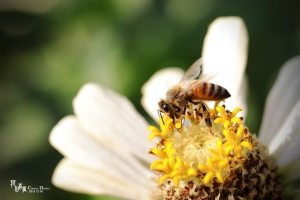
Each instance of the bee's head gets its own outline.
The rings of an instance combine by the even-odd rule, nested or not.
[[[162,113],[165,113],[166,114],[173,119],[173,114],[172,110],[171,105],[164,100],[162,98],[162,100],[158,102],[159,109],[156,111],[158,111],[158,115],[161,119],[163,123],[164,124],[165,124],[162,116]]]
[[[164,112],[162,113],[170,114],[171,110],[171,108],[170,104],[166,103],[164,100],[160,100],[162,101],[159,101],[158,105],[160,109],[160,111]]]

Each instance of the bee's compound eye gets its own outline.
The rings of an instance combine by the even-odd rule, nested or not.
[[[169,105],[165,103],[163,103],[162,106],[163,110],[167,113],[169,113],[171,109]]]

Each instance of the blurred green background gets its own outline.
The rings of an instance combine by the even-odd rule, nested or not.
[[[52,172],[62,157],[48,142],[48,137],[52,127],[64,116],[73,113],[71,102],[81,86],[87,82],[97,82],[115,90],[129,98],[134,104],[138,111],[152,123],[140,104],[142,85],[158,70],[166,67],[177,66],[187,69],[201,54],[203,40],[209,24],[217,17],[232,15],[243,17],[250,37],[248,63],[246,71],[249,79],[247,124],[252,132],[257,133],[259,129],[266,97],[283,63],[300,52],[300,1],[222,1],[192,0],[188,1],[172,0],[168,1],[136,0],[87,1],[31,0],[0,1],[0,60],[1,64],[0,85],[0,199],[19,199],[42,200],[58,198],[63,199],[112,199],[108,197],[94,197],[67,192],[54,187],[51,183]],[[26,185],[51,187],[42,194],[16,193],[10,186],[10,180],[15,180]]]

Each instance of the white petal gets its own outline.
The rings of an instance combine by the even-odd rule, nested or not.
[[[150,190],[144,190],[137,186],[108,175],[105,171],[89,168],[74,161],[67,159],[63,159],[59,164],[55,170],[54,174],[52,178],[52,183],[56,186],[70,191],[82,193],[93,194],[106,194],[120,197],[128,199],[141,199],[139,200],[150,199]]]
[[[204,44],[202,53],[203,61],[203,73],[217,73],[217,75],[211,82],[222,86],[228,90],[231,95],[231,97],[226,100],[226,108],[231,110],[238,106],[243,107],[242,116],[245,116],[246,112],[245,91],[242,91],[244,75],[247,60],[248,36],[246,27],[242,19],[238,17],[222,17],[217,19],[210,25],[206,36],[204,40]]]
[[[101,143],[95,138],[89,134],[88,130],[79,123],[78,119],[73,116],[69,116],[62,119],[53,129],[50,134],[50,144],[54,147],[66,157],[89,168],[105,172],[109,176],[118,178],[121,181],[125,181],[129,183],[139,185],[138,187],[145,188],[151,188],[150,176],[152,176],[152,172],[143,166],[125,150],[121,148],[116,151],[115,148],[112,148],[110,143]]]
[[[291,148],[297,148],[290,152],[289,151],[290,155],[296,152],[298,148],[298,153],[300,157],[300,148],[297,147],[300,143],[300,136],[299,132],[300,128],[300,100],[299,98],[297,103],[294,107],[289,115],[284,119],[282,119],[284,123],[282,125],[278,131],[277,129],[277,133],[273,133],[274,135],[269,146],[269,150],[271,154],[275,152],[282,154]],[[287,157],[283,157],[279,159],[287,159]],[[285,148],[283,148],[282,150],[283,144]]]
[[[293,108],[297,102],[300,98],[300,56],[296,56],[285,63],[280,71],[277,79],[269,94],[267,99],[261,128],[259,132],[259,138],[262,143],[268,146],[276,135],[286,121],[287,117],[291,113]]]
[[[296,179],[300,177],[300,170],[299,172],[300,164],[300,150],[299,146],[300,142],[300,136],[299,132],[300,128],[300,98],[297,104],[293,108],[291,113],[287,117],[284,122],[280,129],[274,137],[271,142],[269,146],[270,152],[276,159],[277,164],[281,168],[288,168],[286,175],[287,177],[284,181],[288,181]]]
[[[152,145],[148,140],[149,131],[148,133],[148,124],[136,110],[129,100],[113,91],[96,84],[89,83],[83,86],[75,98],[73,102],[74,111],[79,120],[94,138],[99,142],[106,143],[117,149],[122,149],[124,152],[128,151],[135,156],[149,163],[153,161],[153,156],[147,154],[148,150]]]
[[[157,111],[158,107],[158,103],[160,99],[165,98],[166,93],[168,89],[169,89],[180,81],[184,74],[184,71],[178,68],[167,68],[161,70],[157,72],[146,82],[142,88],[142,92],[143,96],[141,102],[143,106],[150,116],[156,121],[158,121],[158,116]]]

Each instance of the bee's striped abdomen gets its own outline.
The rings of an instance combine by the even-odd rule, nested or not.
[[[215,89],[216,87],[215,92],[215,97],[219,99],[218,100],[226,99],[227,98],[231,96],[230,94],[225,88],[215,84]]]
[[[212,96],[214,94],[215,90],[215,84],[210,83],[209,85],[210,87],[208,96]]]
[[[221,86],[216,84],[205,82],[203,84],[199,85],[200,86],[196,88],[191,91],[193,100],[214,100],[212,101],[222,100],[227,98],[231,96],[227,90]]]

